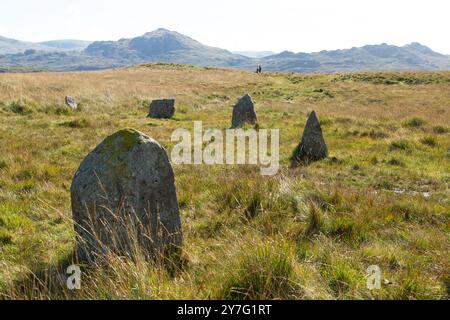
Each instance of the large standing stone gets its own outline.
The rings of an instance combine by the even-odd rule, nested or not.
[[[253,125],[257,124],[257,117],[253,101],[250,95],[247,94],[240,98],[238,102],[235,106],[233,110],[232,125],[233,128],[242,127],[246,122]]]
[[[169,119],[173,117],[175,113],[175,100],[171,99],[164,99],[160,100],[153,100],[150,106],[150,111],[148,117],[152,118],[161,119]]]
[[[75,175],[71,188],[72,211],[77,235],[77,256],[84,261],[93,261],[98,256],[110,251],[123,255],[134,256],[137,247],[148,257],[153,257],[158,254],[178,249],[182,241],[181,223],[172,167],[165,151],[156,141],[135,130],[124,129],[107,138],[84,159]]]
[[[67,106],[68,106],[72,109],[77,109],[78,105],[73,97],[69,96],[66,96],[65,98],[65,102]]]
[[[323,159],[328,156],[328,148],[325,142],[322,131],[319,121],[315,112],[313,111],[308,118],[307,122],[301,142],[294,152],[294,153],[291,159],[294,166],[302,163],[306,163]]]

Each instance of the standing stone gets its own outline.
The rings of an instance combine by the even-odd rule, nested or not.
[[[174,116],[175,112],[175,100],[171,99],[164,99],[160,100],[153,100],[150,106],[150,111],[148,116],[149,118],[164,119],[170,119]]]
[[[233,110],[232,125],[233,128],[242,127],[246,122],[253,125],[257,125],[257,116],[255,110],[254,103],[250,95],[247,94],[240,98],[238,102],[235,106]]]
[[[291,159],[292,161],[292,165],[295,166],[304,163],[321,160],[328,156],[328,148],[325,142],[322,131],[319,121],[315,112],[313,111],[310,115],[307,121],[303,136],[301,142],[294,152],[294,153]]]
[[[72,211],[77,235],[77,253],[80,260],[91,262],[98,256],[110,252],[132,257],[137,253],[136,247],[149,258],[168,252],[178,251],[182,241],[181,223],[172,167],[165,151],[156,141],[135,130],[124,129],[107,138],[84,159],[75,175],[71,188]]]
[[[69,96],[67,96],[66,95],[65,100],[66,105],[72,109],[77,109],[78,105],[73,97]]]

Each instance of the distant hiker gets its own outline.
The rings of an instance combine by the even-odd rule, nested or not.
[[[262,67],[260,66],[259,65],[256,71],[257,75],[258,74],[262,73]]]

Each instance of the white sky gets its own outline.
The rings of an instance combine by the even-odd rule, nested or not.
[[[205,44],[232,50],[262,50],[307,52],[383,43],[402,45],[413,42],[419,42],[441,53],[450,54],[450,0],[444,0],[245,0],[92,0],[0,0],[0,35],[21,40],[40,41],[71,38],[86,40],[116,40],[120,38],[137,36],[149,31],[162,27],[185,34]]]

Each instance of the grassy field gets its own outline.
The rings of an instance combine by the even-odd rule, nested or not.
[[[0,298],[69,299],[262,299],[448,299],[450,294],[450,73],[385,73],[314,75],[269,73],[261,75],[242,71],[171,65],[149,65],[101,72],[65,73],[0,74]],[[84,157],[107,136],[125,127],[135,128],[157,140],[170,151],[172,146],[171,135],[176,128],[193,129],[192,120],[202,120],[204,128],[230,128],[232,108],[238,97],[248,92],[255,100],[260,128],[280,128],[281,168],[277,177],[263,177],[255,166],[174,166],[184,231],[183,264],[173,271],[159,263],[110,257],[107,266],[84,267],[81,290],[73,293],[65,289],[64,268],[72,263],[74,240],[69,191],[73,175]],[[308,113],[313,110],[318,113],[330,152],[330,158],[310,165],[292,169],[288,160],[300,140]],[[173,120],[146,119],[149,100],[170,96],[177,100],[177,114]],[[381,290],[369,291],[366,286],[366,269],[371,265],[381,266],[383,283]],[[80,111],[70,111],[64,105],[64,95],[73,95],[80,103]]]

